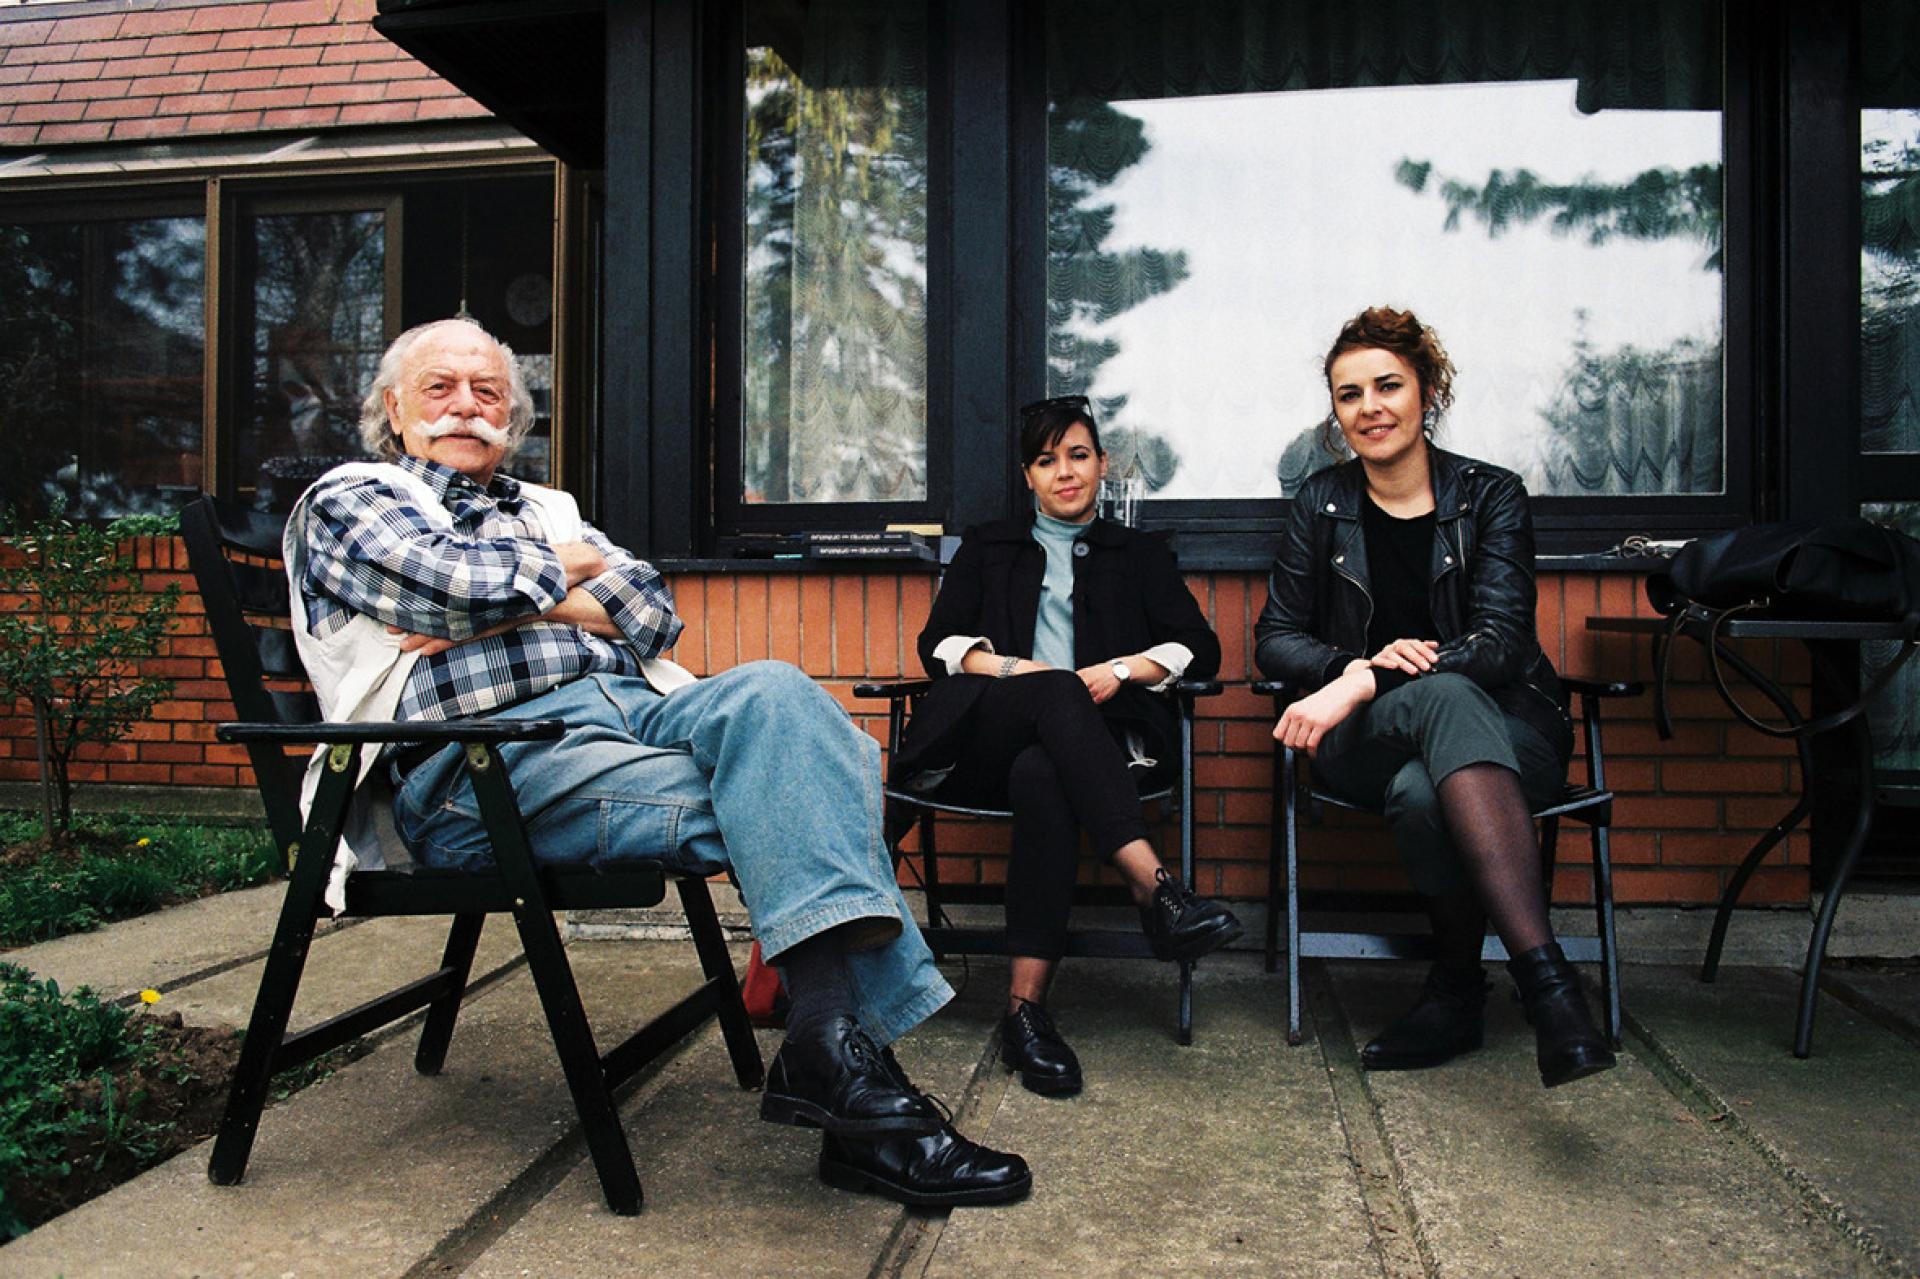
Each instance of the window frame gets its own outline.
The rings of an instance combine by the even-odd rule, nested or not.
[[[1757,347],[1754,263],[1754,90],[1748,25],[1731,20],[1731,0],[1721,0],[1718,9],[1722,57],[1723,271],[1722,431],[1725,473],[1722,493],[1707,495],[1534,495],[1531,499],[1539,553],[1557,555],[1599,554],[1634,532],[1663,538],[1689,536],[1740,526],[1755,516],[1760,492],[1756,449],[1739,439],[1734,423],[1758,421],[1759,413],[1753,386]],[[1032,53],[1024,74],[1014,79],[1015,260],[1029,265],[1017,282],[1014,333],[1015,383],[1023,387],[1046,387],[1046,128],[1045,5],[1019,6],[1020,41]],[[1141,503],[1141,526],[1172,531],[1175,548],[1189,567],[1266,567],[1291,498],[1149,499]],[[1019,486],[1009,464],[1009,502],[1018,502]],[[1446,446],[1444,429],[1436,443]]]
[[[0,217],[25,221],[134,219],[167,216],[199,216],[206,236],[200,488],[230,499],[235,496],[236,378],[245,336],[231,332],[239,316],[236,231],[240,211],[298,212],[393,206],[389,218],[387,339],[397,336],[402,299],[394,291],[405,264],[400,189],[410,184],[505,176],[542,179],[554,189],[553,310],[549,321],[555,353],[552,417],[552,484],[571,490],[582,485],[599,434],[596,345],[583,344],[570,369],[559,359],[562,345],[582,333],[590,340],[598,316],[586,317],[583,309],[598,302],[598,283],[581,274],[597,266],[591,251],[570,251],[565,238],[589,223],[591,177],[542,152],[492,153],[438,158],[416,155],[266,166],[246,162],[194,165],[187,146],[179,169],[119,178],[94,172],[0,184]],[[590,490],[580,492],[591,507]]]
[[[951,504],[949,419],[937,409],[947,385],[947,366],[938,356],[950,343],[950,314],[937,285],[950,279],[950,239],[944,234],[950,177],[942,141],[947,135],[948,112],[937,69],[942,4],[927,0],[929,81],[928,86],[927,337],[926,496],[920,500],[873,502],[749,503],[740,498],[744,470],[745,312],[745,9],[750,0],[732,0],[716,18],[716,45],[725,63],[717,80],[715,141],[709,152],[716,217],[710,231],[715,248],[709,285],[712,382],[709,393],[706,505],[711,514],[700,540],[703,550],[722,551],[777,535],[808,530],[874,529],[889,523],[941,523]]]
[[[213,451],[213,428],[209,407],[213,400],[215,357],[212,309],[213,280],[218,268],[209,231],[209,212],[199,183],[176,181],[141,185],[138,189],[117,188],[112,190],[61,188],[23,191],[14,199],[6,199],[7,192],[0,190],[0,220],[22,223],[139,221],[183,217],[198,217],[202,223],[202,292],[200,473],[202,489],[211,492],[215,477],[209,464]]]

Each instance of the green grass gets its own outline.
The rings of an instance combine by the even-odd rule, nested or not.
[[[262,829],[196,825],[139,816],[75,817],[76,850],[21,863],[16,857],[0,856],[0,946],[26,945],[149,912],[168,903],[262,883],[276,873],[278,858],[270,836]],[[38,819],[32,815],[0,811],[0,851],[17,848],[42,834]]]

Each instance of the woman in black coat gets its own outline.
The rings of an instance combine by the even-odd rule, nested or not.
[[[1355,457],[1311,476],[1292,502],[1255,635],[1260,670],[1303,691],[1274,728],[1275,738],[1314,757],[1315,776],[1330,790],[1384,810],[1415,885],[1427,900],[1439,955],[1416,1006],[1367,1045],[1361,1060],[1371,1070],[1435,1066],[1482,1044],[1486,980],[1479,960],[1488,918],[1504,942],[1536,1036],[1539,1073],[1549,1087],[1611,1067],[1614,1057],[1593,1023],[1572,969],[1552,936],[1532,810],[1561,791],[1572,745],[1556,677],[1536,638],[1533,537],[1525,489],[1513,473],[1435,448],[1427,436],[1451,400],[1454,368],[1434,333],[1410,313],[1374,307],[1345,325],[1324,362],[1333,408],[1329,419]]]
[[[1023,475],[1036,500],[1033,515],[970,529],[950,565],[917,646],[934,684],[914,713],[893,768],[896,784],[962,803],[1010,808],[1015,816],[1007,886],[1010,986],[1001,1057],[1031,1091],[1056,1095],[1079,1091],[1082,1069],[1043,1007],[1048,986],[1064,947],[1081,831],[1127,883],[1157,957],[1191,960],[1233,941],[1241,927],[1225,907],[1193,893],[1165,870],[1148,840],[1137,794],[1170,771],[1177,746],[1175,711],[1154,692],[1185,676],[1209,679],[1220,665],[1219,643],[1184,583],[1163,538],[1096,518],[1095,501],[1107,462],[1085,397],[1067,397],[1023,409],[1020,448]]]

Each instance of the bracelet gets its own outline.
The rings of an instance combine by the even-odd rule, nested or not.
[[[1003,658],[995,678],[1006,678],[1012,675],[1020,659],[1016,656],[1008,655]]]

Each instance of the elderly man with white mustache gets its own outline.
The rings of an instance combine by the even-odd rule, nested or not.
[[[987,1149],[958,1134],[941,1106],[914,1087],[886,1045],[952,998],[900,894],[882,836],[878,748],[817,685],[790,664],[758,661],[700,680],[661,657],[683,630],[661,575],[583,521],[569,495],[499,473],[532,422],[532,404],[510,350],[476,324],[458,318],[409,329],[386,351],[361,415],[364,442],[379,460],[335,467],[302,496],[289,519],[285,550],[295,603],[295,638],[327,719],[434,719],[477,715],[564,719],[570,730],[559,740],[502,747],[538,858],[598,866],[638,860],[701,876],[727,871],[738,884],[764,953],[783,970],[791,1000],[787,1038],[770,1066],[762,1118],[824,1129],[819,1175],[831,1184],[931,1207],[1004,1202],[1026,1194],[1032,1177],[1021,1157]],[[369,792],[391,784],[394,825],[416,862],[458,869],[486,863],[489,847],[456,746],[400,748],[376,764]],[[379,864],[375,840],[352,833],[346,868]]]

